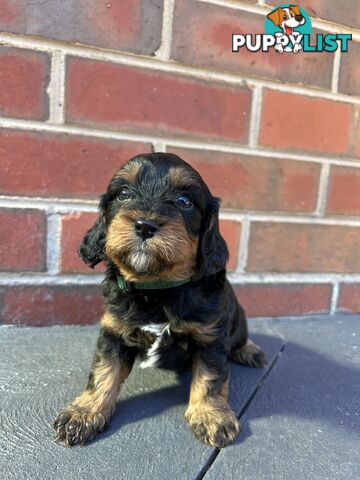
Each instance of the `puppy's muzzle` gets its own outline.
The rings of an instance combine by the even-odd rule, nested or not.
[[[138,237],[139,236],[144,241],[149,238],[151,238],[156,234],[159,229],[159,227],[156,222],[155,222],[151,220],[141,218],[136,221],[134,225],[135,231]]]

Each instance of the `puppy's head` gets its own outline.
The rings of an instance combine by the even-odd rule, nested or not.
[[[301,13],[299,6],[295,5],[291,5],[285,9],[280,7],[266,16],[271,20],[275,25],[281,27],[286,34],[288,35],[292,34],[294,28],[305,23],[305,19]]]
[[[179,280],[191,277],[200,277],[213,274],[225,268],[228,252],[226,245],[219,231],[219,200],[212,196],[208,188],[200,176],[192,167],[175,155],[162,153],[156,153],[136,156],[125,164],[113,177],[105,194],[100,197],[99,216],[93,227],[87,233],[79,249],[79,256],[91,267],[106,259],[111,260],[128,281]]]

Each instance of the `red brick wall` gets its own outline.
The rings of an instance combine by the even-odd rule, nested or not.
[[[316,32],[353,33],[349,52],[289,55],[231,52],[231,33],[263,32],[264,17],[276,2],[257,0],[106,0],[33,2],[29,0],[1,0],[0,13],[0,323],[44,325],[58,323],[88,323],[97,321],[102,309],[98,286],[104,269],[89,270],[75,255],[81,239],[96,217],[96,202],[116,168],[136,153],[164,150],[179,154],[199,170],[215,194],[222,197],[221,228],[230,248],[229,277],[249,316],[278,316],[341,311],[360,312],[360,2],[349,0],[346,9],[340,0],[319,0],[299,3],[310,12]]]

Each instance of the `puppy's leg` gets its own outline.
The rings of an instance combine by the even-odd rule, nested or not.
[[[197,352],[193,362],[193,377],[191,385],[189,405],[185,413],[185,417],[192,429],[196,437],[203,442],[216,447],[221,448],[233,442],[235,438],[241,430],[239,422],[235,414],[230,408],[228,404],[228,380],[229,370],[227,356],[213,352],[211,348]]]
[[[235,349],[231,351],[230,356],[232,361],[249,367],[258,368],[264,368],[267,364],[265,355],[261,348],[257,345],[251,340],[247,339],[246,343],[241,347]]]
[[[114,410],[121,385],[130,373],[134,359],[132,351],[123,343],[121,339],[108,330],[101,328],[98,340],[95,356],[87,385],[84,391],[59,414],[54,423],[54,428],[56,432],[56,441],[64,441],[66,446],[70,446],[87,443],[105,428]]]
[[[237,307],[233,322],[233,326],[230,339],[231,345],[230,359],[234,362],[250,367],[259,368],[264,368],[267,364],[265,355],[261,348],[248,338],[247,322],[244,310],[239,304]]]

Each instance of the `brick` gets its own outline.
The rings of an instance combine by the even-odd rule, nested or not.
[[[360,168],[349,168],[333,166],[331,170],[326,211],[328,214],[343,215],[360,215]]]
[[[61,221],[61,271],[67,273],[71,272],[82,273],[99,273],[105,270],[102,263],[95,267],[97,269],[90,269],[78,256],[77,252],[84,236],[89,229],[93,226],[97,218],[97,213],[81,212],[62,216]]]
[[[266,90],[264,94],[262,120],[261,118],[260,145],[281,149],[290,149],[319,152],[346,154],[348,150],[348,145],[352,108],[349,104],[317,98],[291,94],[270,90]]]
[[[0,26],[1,30],[6,30],[6,28],[15,28],[17,24],[18,20],[20,16],[20,11],[19,7],[14,0],[2,0],[0,7]]]
[[[229,261],[227,265],[227,270],[230,271],[235,270],[237,265],[241,231],[241,225],[239,222],[230,220],[220,220],[220,231],[227,244],[229,251],[230,256]]]
[[[274,51],[253,53],[243,49],[238,53],[232,52],[231,42],[233,33],[242,34],[264,33],[265,16],[225,7],[191,0],[184,0],[175,3],[174,32],[171,58],[185,63],[202,66],[254,76],[258,76],[296,83],[309,84],[327,88],[330,88],[334,54],[325,52],[320,55],[302,52],[298,55],[282,55]]]
[[[322,313],[329,312],[332,289],[331,285],[313,284],[277,284],[273,285],[259,284],[248,284],[250,285],[235,286],[235,291],[239,301],[245,309],[247,315],[251,317],[274,317],[292,315],[301,315],[313,313]]]
[[[360,313],[360,284],[342,284],[340,287],[338,303],[338,310],[346,311],[356,313]]]
[[[250,91],[246,88],[192,79],[188,77],[97,61],[69,58],[68,63],[66,102],[66,117],[68,122],[95,125],[99,125],[131,131],[137,131],[160,134],[160,132],[178,135],[200,136],[204,138],[219,138],[242,142],[247,141],[251,96]]]
[[[10,130],[2,130],[0,137],[0,193],[5,194],[14,194],[67,197],[73,196],[80,198],[97,197],[105,190],[110,179],[123,162],[137,154],[151,151],[151,146],[147,144],[97,139],[86,137],[58,134],[39,133]]]
[[[260,272],[307,272],[358,273],[360,269],[360,228],[344,226],[282,223],[255,222],[251,225],[247,271]]]
[[[49,58],[47,54],[32,51],[23,49],[0,47],[0,114],[3,116],[39,120],[46,120],[48,117],[48,98],[46,92],[47,85],[49,80]]]
[[[192,165],[203,177],[213,194],[221,198],[223,207],[244,210],[281,211],[288,212],[309,212],[315,209],[320,170],[319,165],[305,162],[298,162],[272,158],[258,157],[212,151],[181,149],[171,149],[172,152],[177,154]]]
[[[2,247],[0,250],[0,271],[43,271],[46,267],[46,222],[44,214],[39,211],[31,209],[0,209],[0,235]]]
[[[100,288],[95,286],[48,286],[34,287],[22,287],[6,288],[3,292],[3,302],[0,308],[0,323],[9,324],[38,326],[76,324],[91,324],[97,322],[100,318],[103,312],[103,304],[100,293]]]
[[[346,0],[346,5],[343,0],[302,0],[300,6],[312,17],[325,19],[333,21],[334,23],[347,25],[356,28],[360,28],[360,5],[358,0]],[[267,0],[266,3],[271,6],[278,6],[279,2],[276,0]]]
[[[354,41],[349,43],[349,51],[342,54],[340,75],[339,84],[339,91],[348,94],[359,95],[360,89],[360,65],[358,60],[360,56],[360,44]],[[360,8],[360,2],[359,5]]]
[[[358,106],[354,106],[353,117],[352,133],[350,143],[350,148],[352,154],[353,152],[355,157],[356,156],[360,158],[360,106],[356,105]]]
[[[107,48],[124,50],[147,55],[153,54],[160,47],[162,24],[163,2],[159,0],[87,0],[83,3],[76,0],[68,0],[61,2],[61,7],[58,0],[48,0],[44,2],[35,2],[31,0],[2,0],[0,8],[0,30],[42,36],[48,38],[92,45]]]

